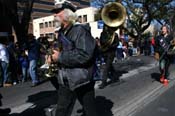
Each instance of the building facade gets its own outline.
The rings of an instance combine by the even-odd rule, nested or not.
[[[82,24],[87,24],[87,23],[89,24],[91,28],[91,32],[94,38],[95,37],[99,37],[102,30],[101,26],[100,28],[99,26],[99,22],[97,21],[95,21],[95,14],[96,14],[98,9],[97,9],[93,7],[86,7],[88,8],[83,8],[76,11],[76,13],[78,17],[78,22]],[[54,17],[55,16],[51,15],[46,17],[35,19],[33,21],[33,32],[36,37],[37,38],[43,36],[48,36],[49,38],[53,38],[54,36],[55,28],[56,30],[54,23]]]
[[[29,33],[33,33],[33,25],[32,21],[35,19],[52,15],[51,11],[50,13],[51,9],[53,9],[55,5],[55,0],[35,0],[33,6],[31,16],[31,22],[29,24]],[[90,5],[90,4],[89,0],[68,0],[70,1],[77,6],[78,9],[85,8],[85,7],[89,7]],[[26,7],[22,5],[24,5],[21,1],[23,0],[19,0],[18,5],[18,9],[19,21],[22,16],[23,14],[22,10],[23,12],[23,8]]]
[[[32,19],[40,18],[43,17],[51,15],[51,11],[50,13],[51,9],[53,9],[55,4],[55,1],[53,0],[35,0],[33,7],[32,14]],[[90,2],[89,1],[91,0],[68,0],[71,2],[76,5],[78,9],[79,9],[83,8],[88,7],[90,6]]]
[[[69,1],[73,3],[73,4],[77,6],[78,9],[85,8],[90,6],[90,0],[67,0]],[[55,4],[58,4],[64,2],[62,1],[67,1],[65,0],[55,0]]]

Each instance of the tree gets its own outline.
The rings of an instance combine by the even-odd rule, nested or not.
[[[167,24],[170,28],[170,32],[173,33],[175,28],[175,12],[174,14],[175,10],[175,1],[173,0],[156,0],[150,4],[152,8],[151,13],[152,14],[152,18],[158,22],[158,23],[162,25]]]
[[[167,24],[173,24],[174,10],[172,10],[172,5],[171,5],[173,0],[143,0],[146,2],[133,3],[133,1],[131,0],[123,0],[122,3],[125,4],[127,11],[127,26],[122,28],[132,37],[136,39],[138,42],[139,47],[141,44],[141,40],[144,39],[145,34],[144,34],[146,29],[152,24],[155,20],[161,24],[161,25],[166,23]]]
[[[173,0],[141,0],[146,2],[141,2],[137,3],[132,1],[134,0],[115,0],[116,2],[120,2],[124,5],[127,10],[127,27],[120,27],[122,28],[132,37],[138,40],[140,40],[144,34],[145,30],[149,27],[151,23],[155,20],[161,24],[161,25],[165,23],[165,22],[172,25],[172,27],[173,27],[175,15],[174,10],[175,3],[173,4],[172,5]],[[94,4],[93,5],[97,6],[101,6],[101,9],[107,2],[114,1],[112,0],[93,0]],[[172,29],[173,31],[173,28]]]
[[[114,2],[116,0],[92,0],[91,2],[91,6],[94,7],[99,8],[103,8],[106,3],[110,2]]]
[[[26,38],[28,31],[29,23],[31,14],[34,1],[35,0],[0,0],[0,5],[4,6],[0,12],[1,13],[6,15],[2,15],[3,20],[4,19],[2,23],[3,23],[4,26],[0,26],[2,31],[5,25],[8,25],[8,29],[4,31],[6,31],[10,33],[12,33],[12,29],[14,29],[15,33],[16,33],[17,39],[20,44],[22,44],[26,42]],[[21,15],[18,14],[20,13]]]
[[[124,1],[127,7],[126,6],[127,12],[127,27],[123,27],[128,34],[132,37],[137,39],[141,39],[142,37],[142,35],[146,29],[150,26],[152,20],[150,10],[148,4],[144,4],[143,6],[143,4],[139,5],[132,2],[128,0],[126,0]]]

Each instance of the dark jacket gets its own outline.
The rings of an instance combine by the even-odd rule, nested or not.
[[[60,68],[58,78],[58,83],[70,88],[72,90],[76,89],[76,88],[88,83],[91,81],[92,81],[92,75],[93,66],[95,63],[94,56],[94,52],[96,45],[95,39],[92,36],[89,29],[86,26],[82,25],[74,25],[72,26],[71,26],[65,30],[59,32],[59,33],[63,33],[67,39],[71,43],[70,47],[67,48],[69,49],[64,49],[64,45],[63,44],[63,49],[60,54],[58,62]]]
[[[174,38],[172,36],[168,35],[165,37],[162,35],[160,35],[156,37],[155,42],[155,52],[158,52],[160,55],[161,56],[170,45],[170,49],[171,48],[170,41]],[[166,57],[166,54],[165,55]]]
[[[30,41],[28,45],[28,57],[29,61],[34,60],[38,60],[39,59],[40,51],[40,44],[34,39]]]
[[[116,46],[118,46],[119,42],[118,35],[116,32],[115,35],[114,39],[111,44],[107,44],[111,42],[110,41],[109,39],[111,39],[111,33],[110,35],[107,31],[103,31],[100,36],[100,40],[101,50],[103,53],[114,52],[116,51]]]

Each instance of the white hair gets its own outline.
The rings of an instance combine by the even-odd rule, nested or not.
[[[75,23],[78,17],[76,13],[69,9],[64,9],[64,20],[68,22]]]

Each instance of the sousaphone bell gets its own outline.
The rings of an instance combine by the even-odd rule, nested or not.
[[[107,41],[103,42],[105,44],[101,44],[101,49],[104,53],[113,42],[115,38],[115,32],[118,28],[120,26],[125,22],[126,16],[126,10],[124,6],[117,2],[110,2],[108,3],[102,8],[101,13],[101,18],[105,24],[103,30],[102,34],[103,33],[105,33],[101,35],[102,38],[106,38],[104,39]]]

